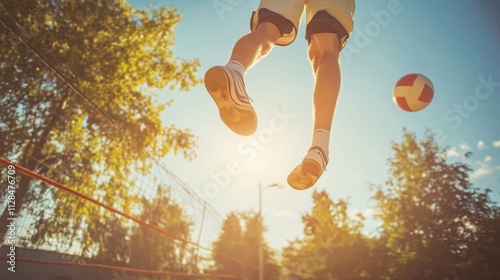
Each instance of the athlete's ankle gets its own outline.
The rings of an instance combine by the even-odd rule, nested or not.
[[[245,73],[245,68],[239,61],[235,60],[230,60],[225,66],[233,70],[237,73],[242,77],[244,77]]]
[[[326,157],[327,162],[328,161],[329,145],[330,131],[325,129],[315,129],[313,133],[311,147],[311,149],[314,149],[315,147],[319,147],[322,151]]]

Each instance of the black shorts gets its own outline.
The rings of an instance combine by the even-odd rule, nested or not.
[[[305,37],[309,44],[313,34],[322,33],[333,33],[338,35],[339,40],[345,37],[345,41],[349,37],[348,33],[341,23],[334,17],[324,10],[323,10],[316,13],[308,24],[306,28],[306,33]]]
[[[337,19],[326,11],[323,10],[316,13],[307,25],[305,38],[310,44],[311,37],[313,34],[322,33],[333,33],[338,35],[339,40],[345,37],[344,42],[349,36],[347,31]],[[291,33],[295,27],[292,21],[277,13],[265,8],[261,8],[258,12],[258,19],[259,23],[264,22],[269,22],[274,24],[278,29],[281,36]],[[255,11],[252,16],[252,19],[255,15]]]

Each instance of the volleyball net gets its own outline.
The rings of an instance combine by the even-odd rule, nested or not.
[[[6,268],[0,271],[0,279],[33,279],[43,274],[59,273],[61,279],[238,279],[236,275],[215,274],[212,245],[220,233],[223,217],[205,200],[160,162],[155,163],[148,175],[131,174],[130,182],[134,182],[133,186],[129,186],[127,204],[122,206],[120,200],[111,203],[102,197],[98,189],[94,189],[88,193],[83,193],[69,185],[62,184],[4,159],[0,159],[0,166],[14,170],[17,178],[24,176],[31,178],[29,203],[25,203],[19,214],[9,220],[16,226],[14,231],[7,230],[0,253],[0,258],[4,264],[15,259],[16,268],[15,278]],[[234,256],[217,255],[227,261],[253,268]],[[11,247],[12,231],[15,236],[15,257],[12,257]],[[1,210],[10,209],[5,198]]]

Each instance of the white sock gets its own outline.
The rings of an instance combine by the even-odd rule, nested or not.
[[[329,131],[325,129],[316,129],[313,134],[311,147],[318,146],[325,152],[327,158],[326,159],[328,162],[329,145],[330,131]]]
[[[241,77],[244,77],[245,71],[246,71],[243,65],[239,62],[235,60],[231,60],[226,64],[226,68],[227,67],[233,70],[239,74],[240,74]]]

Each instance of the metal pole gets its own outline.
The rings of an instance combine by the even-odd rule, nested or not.
[[[259,239],[259,267],[259,280],[264,280],[264,276],[263,257],[263,229],[262,208],[262,186],[260,182],[259,185],[259,222],[260,226]]]

